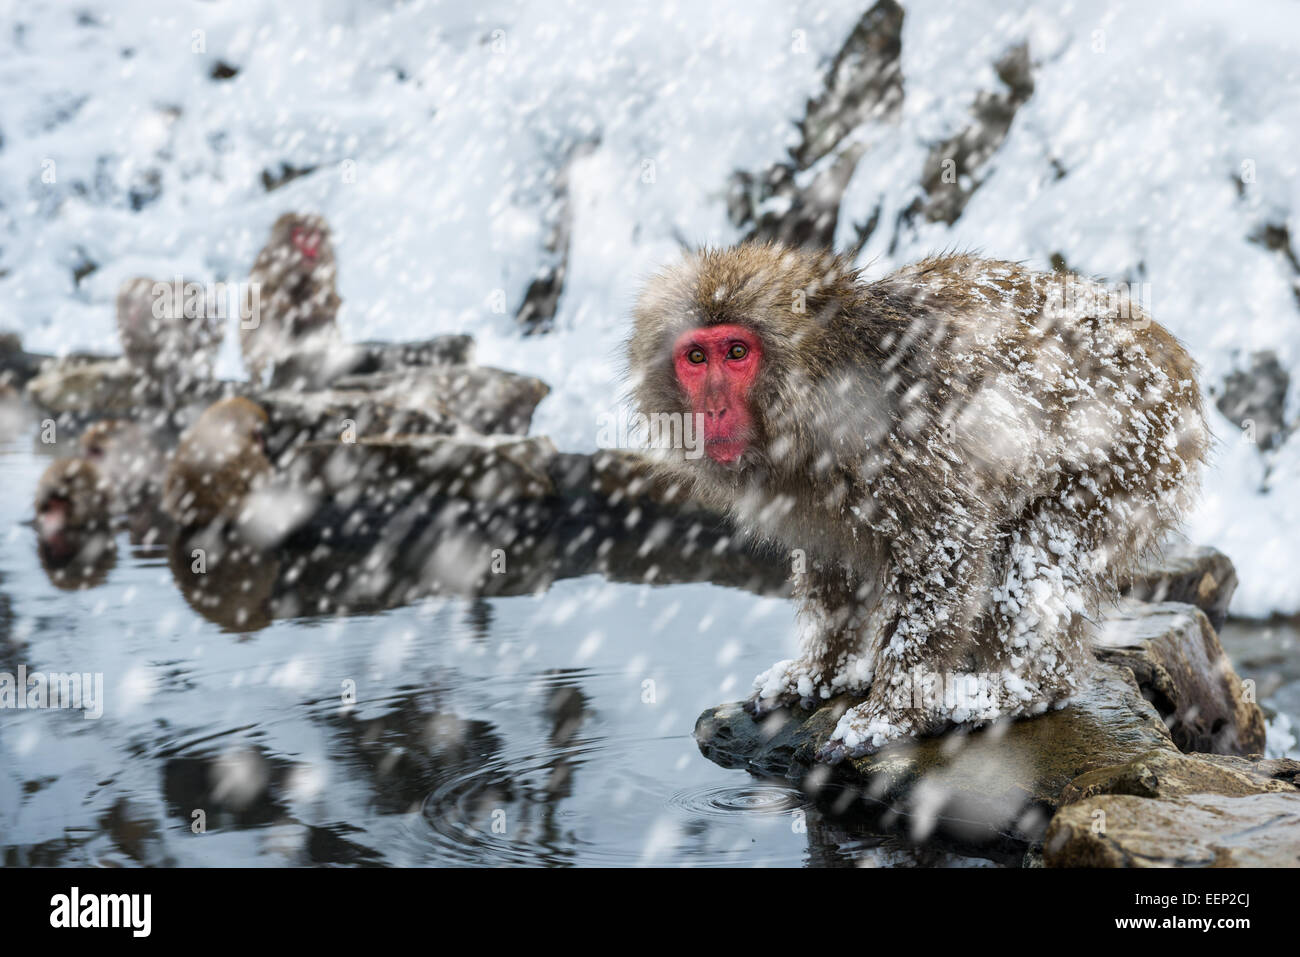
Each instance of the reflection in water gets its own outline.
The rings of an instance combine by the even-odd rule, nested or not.
[[[329,715],[326,719],[337,731],[335,742],[352,772],[366,776],[374,786],[374,809],[380,814],[406,814],[418,810],[426,796],[438,781],[469,763],[477,762],[502,750],[502,741],[488,721],[464,720],[453,713],[430,710],[419,694],[399,698],[379,717],[361,719],[351,712]]]
[[[41,566],[51,584],[60,589],[75,590],[97,587],[106,581],[117,560],[116,543],[112,536],[101,532],[67,531],[54,542],[36,541],[36,548]]]
[[[279,619],[371,614],[435,596],[456,595],[471,599],[468,615],[484,637],[491,630],[492,597],[542,594],[557,581],[596,573],[616,582],[654,583],[707,582],[732,585],[770,596],[788,593],[787,568],[769,556],[749,551],[731,539],[725,529],[692,518],[670,518],[642,509],[616,508],[580,501],[570,505],[529,503],[488,509],[462,502],[440,502],[419,512],[418,519],[404,515],[356,528],[356,515],[324,511],[283,546],[263,551],[224,528],[181,533],[156,509],[133,513],[128,530],[133,544],[165,542],[174,584],[194,611],[229,632],[257,632]],[[111,564],[94,577],[82,576],[83,588],[103,583]]]
[[[269,626],[273,617],[273,597],[281,563],[274,553],[264,553],[231,536],[209,530],[191,535],[179,535],[168,545],[168,564],[176,586],[192,609],[224,630],[239,632],[257,631]]]
[[[885,865],[982,863],[933,846],[919,849],[809,803],[794,789],[714,766],[700,755],[689,732],[702,709],[740,696],[777,651],[793,651],[795,631],[782,565],[741,552],[715,528],[575,505],[568,517],[457,511],[333,540],[326,523],[263,555],[219,535],[178,538],[161,523],[139,518],[119,535],[132,544],[80,553],[82,561],[36,570],[26,497],[10,495],[0,506],[9,534],[0,538],[0,667],[103,673],[106,699],[103,719],[90,721],[73,711],[13,711],[0,720],[0,855],[6,865],[365,865],[498,864]],[[0,482],[29,488],[44,465],[29,449],[0,446]],[[504,568],[481,563],[494,546],[506,548]]]
[[[152,866],[172,866],[173,862],[168,858],[162,843],[159,823],[150,818],[145,811],[135,808],[128,798],[122,797],[115,801],[112,805],[99,819],[98,823],[104,834],[108,836],[112,846],[127,858],[130,863]]]

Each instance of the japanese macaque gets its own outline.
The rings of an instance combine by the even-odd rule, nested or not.
[[[210,525],[219,521],[237,522],[245,507],[249,494],[266,483],[272,471],[266,452],[267,414],[259,405],[241,396],[222,400],[207,408],[182,436],[169,464],[163,482],[163,510],[183,527],[190,528]]]
[[[81,455],[96,467],[110,492],[114,512],[123,512],[138,506],[144,501],[156,498],[165,465],[164,457],[143,426],[128,420],[109,419],[95,422],[81,436],[78,443]]]
[[[50,579],[58,588],[72,589],[91,587],[105,580],[115,561],[108,487],[96,467],[85,459],[61,458],[50,464],[38,481],[34,503],[39,558]]]
[[[327,350],[339,340],[336,317],[341,302],[336,290],[336,262],[329,229],[322,216],[289,213],[281,216],[273,226],[270,240],[258,255],[250,279],[257,308],[254,316],[241,322],[241,350],[251,380],[261,385],[274,375],[275,367],[302,353]]]
[[[694,254],[650,281],[638,303],[628,353],[635,403],[646,415],[677,414],[699,424],[702,442],[672,441],[657,452],[663,471],[707,506],[728,513],[743,532],[791,550],[804,627],[800,655],[757,676],[750,707],[757,715],[790,704],[812,705],[844,693],[863,699],[843,713],[820,759],[864,756],[898,739],[1040,712],[1067,702],[1087,675],[1089,631],[1100,604],[1116,595],[1118,581],[1166,538],[1193,494],[1209,439],[1193,362],[1172,336],[1136,306],[1072,274],[1035,274],[1016,264],[950,254],[925,260],[869,283],[845,259],[758,244]]]
[[[80,458],[60,458],[51,463],[38,481],[34,503],[38,536],[44,542],[55,542],[70,532],[88,532],[107,528],[110,518],[108,485],[99,471],[92,463]]]
[[[147,374],[160,390],[165,402],[172,404],[196,383],[211,378],[217,351],[223,338],[225,310],[212,301],[201,284],[184,280],[160,281],[142,277],[128,280],[120,287],[116,302],[118,332],[124,354],[131,364]]]

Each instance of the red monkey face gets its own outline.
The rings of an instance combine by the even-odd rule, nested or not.
[[[291,242],[298,252],[306,258],[313,260],[318,257],[322,236],[320,231],[302,226],[294,226],[291,232]]]
[[[57,495],[51,495],[39,504],[37,515],[38,536],[43,542],[58,543],[70,524],[71,512],[71,504],[68,499]]]
[[[673,363],[677,380],[685,392],[693,413],[703,417],[704,450],[716,463],[729,464],[736,462],[749,446],[754,437],[754,420],[748,396],[762,362],[762,348],[757,336],[740,325],[726,324],[692,329],[679,336],[673,346]]]

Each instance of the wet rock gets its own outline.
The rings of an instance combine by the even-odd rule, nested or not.
[[[706,711],[696,723],[695,736],[703,755],[725,767],[743,768],[755,774],[789,779],[833,806],[845,807],[864,801],[878,806],[884,824],[895,825],[901,820],[913,836],[921,840],[936,832],[953,839],[978,843],[1001,838],[1027,844],[1040,840],[1064,788],[1082,773],[1098,767],[1121,764],[1157,749],[1177,753],[1163,721],[1140,693],[1127,668],[1102,664],[1079,699],[1066,708],[1035,718],[964,734],[902,742],[876,755],[846,762],[831,768],[815,764],[813,756],[828,739],[841,713],[855,702],[850,697],[839,698],[810,713],[802,710],[784,711],[755,722],[737,703]]]
[[[451,434],[463,428],[442,402],[428,399],[422,402],[405,401],[401,396],[391,399],[366,391],[332,389],[314,392],[279,390],[258,394],[254,398],[269,414],[272,430],[268,437],[269,451],[274,458],[304,442],[319,440],[335,442],[346,442],[367,437],[404,434],[418,435]]]
[[[515,474],[519,481],[507,489],[449,488],[447,484],[487,468],[445,462],[431,477],[409,461],[408,453],[378,450],[377,445],[407,446],[419,443],[406,437],[369,442],[360,450],[341,450],[335,442],[301,446],[287,467],[286,484],[321,502],[318,512],[282,551],[283,565],[273,607],[274,615],[359,613],[397,606],[431,595],[510,595],[539,593],[558,579],[600,574],[609,580],[640,583],[707,582],[780,597],[790,594],[788,563],[738,540],[717,515],[656,506],[647,499],[610,501],[592,488],[592,456],[555,452],[547,439],[469,438],[474,444],[495,444],[515,460],[494,478]]]
[[[1289,376],[1273,352],[1265,351],[1251,354],[1249,369],[1233,371],[1225,379],[1218,392],[1216,404],[1222,414],[1231,422],[1253,438],[1261,450],[1269,451],[1281,445],[1290,431],[1285,421],[1286,398],[1289,387]]]
[[[1130,668],[1144,696],[1153,704],[1170,730],[1174,742],[1181,750],[1241,755],[1263,751],[1265,734],[1263,714],[1234,670],[1206,616],[1198,609],[1179,603],[1148,604],[1126,600],[1105,622],[1098,635],[1099,657]]]
[[[118,358],[69,357],[51,363],[27,383],[27,393],[36,404],[52,412],[96,413],[113,415],[126,414],[148,401],[152,393],[150,383],[127,360]]]
[[[892,118],[900,109],[903,98],[902,74],[900,69],[901,37],[905,10],[893,0],[880,0],[863,15],[831,64],[824,91],[808,102],[805,116],[800,125],[803,140],[793,153],[799,168],[806,168],[833,150],[846,135],[864,122]]]
[[[489,367],[471,366],[430,367],[343,377],[335,383],[339,390],[369,394],[379,400],[406,408],[439,407],[460,422],[483,435],[503,434],[522,435],[527,434],[535,408],[551,389],[542,380]]]
[[[1057,815],[1048,837],[1045,863],[1057,867],[1300,867],[1300,797],[1277,794],[1262,794],[1249,797],[1204,796],[1173,801],[1153,801],[1123,795],[1079,803]],[[1104,829],[1095,834],[1092,829],[1096,821],[1104,821]]]
[[[555,495],[547,468],[556,451],[549,439],[476,436],[400,435],[360,439],[354,442],[316,441],[306,443],[294,451],[288,470],[310,493],[368,514],[382,514],[414,499],[460,498],[497,506],[520,500],[537,499]]]
[[[26,393],[35,404],[48,411],[96,418],[101,416],[126,417],[145,408],[161,408],[172,404],[164,394],[161,383],[135,367],[125,358],[71,355],[65,358],[47,361],[39,373],[27,383]],[[204,407],[239,390],[234,383],[215,380],[197,380],[189,383],[183,396],[174,396],[175,401],[185,403],[176,412],[183,420],[188,406]]]
[[[321,389],[330,387],[341,377],[382,372],[393,372],[413,367],[464,365],[474,362],[474,342],[472,336],[461,334],[449,334],[418,341],[393,343],[369,342],[348,344],[338,343],[323,349],[309,350],[278,363],[271,383],[274,388]]]
[[[1160,750],[1118,766],[1101,769],[1080,777],[1063,794],[1064,807],[1054,817],[1045,836],[1043,855],[1048,867],[1300,866],[1300,790],[1296,783],[1300,762],[1199,755],[1179,755]]]
[[[356,344],[352,347],[358,357],[356,363],[349,371],[354,374],[391,371],[415,367],[458,365],[467,365],[474,361],[474,339],[468,334],[446,334],[419,341],[390,343],[378,342],[365,342]]]
[[[1238,582],[1234,566],[1227,556],[1213,547],[1179,544],[1170,546],[1162,556],[1136,575],[1122,589],[1123,594],[1136,600],[1148,602],[1180,602],[1195,605],[1205,613],[1216,632],[1222,628],[1227,618],[1229,604]]]
[[[1105,767],[1083,774],[1070,783],[1061,794],[1061,805],[1065,806],[1100,795],[1111,794],[1163,799],[1178,798],[1194,794],[1210,793],[1228,796],[1241,796],[1269,792],[1299,794],[1300,762],[1293,760],[1206,754],[1177,754],[1166,749],[1152,752],[1122,765]]]

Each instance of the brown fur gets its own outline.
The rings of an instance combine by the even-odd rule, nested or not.
[[[34,498],[34,508],[38,521],[38,531],[44,539],[51,533],[80,532],[104,528],[109,522],[109,492],[107,484],[98,470],[91,462],[78,458],[60,458],[50,464],[39,479]],[[58,519],[47,526],[41,525],[41,516],[55,504],[59,510]]]
[[[204,300],[186,303],[187,283],[183,279],[179,290],[173,282],[138,277],[122,283],[116,301],[117,327],[124,354],[133,366],[148,374],[167,396],[173,396],[185,390],[195,382],[209,378],[224,331],[215,303]],[[195,315],[186,316],[186,308],[194,309]]]
[[[146,499],[155,497],[164,467],[164,458],[144,428],[137,423],[126,420],[108,419],[95,422],[79,437],[78,444],[82,456],[95,464],[112,494],[116,510],[123,511],[138,505]]]
[[[336,317],[341,303],[336,287],[337,266],[328,226],[319,215],[286,213],[275,222],[268,242],[257,257],[250,278],[258,304],[257,323],[240,322],[241,348],[245,365],[253,381],[261,383],[274,373],[274,367],[302,351],[328,345],[338,340]],[[311,260],[294,247],[290,237],[296,226],[321,233],[318,258]]]
[[[1016,264],[955,255],[933,257],[868,284],[844,258],[772,245],[750,244],[695,254],[651,280],[637,305],[628,353],[635,402],[642,413],[689,413],[668,352],[679,334],[696,326],[735,323],[749,327],[763,342],[764,360],[751,395],[758,437],[732,467],[670,449],[662,452],[662,469],[707,505],[729,513],[745,532],[807,556],[808,570],[795,582],[811,632],[792,672],[807,677],[800,691],[780,670],[759,678],[759,695],[788,700],[855,690],[869,699],[836,730],[849,753],[865,753],[893,734],[939,730],[951,716],[904,714],[891,701],[909,669],[1017,674],[1030,680],[1033,700],[1009,713],[1029,713],[1068,697],[1084,669],[1087,622],[1122,577],[1166,536],[1192,493],[1208,441],[1193,362],[1170,334],[1137,310],[1125,318],[1087,304],[1069,309],[1060,289],[1098,290],[1077,277],[1033,273]],[[1023,574],[1059,581],[1064,599],[1080,606],[1058,619],[1024,610]]]
[[[222,400],[209,407],[183,435],[167,469],[163,484],[163,509],[183,527],[206,526],[219,520],[234,521],[239,517],[248,494],[266,480],[272,469],[262,447],[269,418],[262,408],[248,399],[236,397]]]

